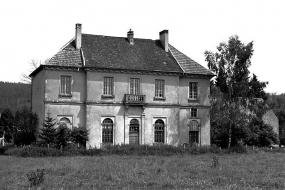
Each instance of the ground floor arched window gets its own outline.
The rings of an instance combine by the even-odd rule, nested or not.
[[[107,118],[103,120],[102,125],[102,143],[109,143],[113,144],[113,123],[112,119],[108,118]]]
[[[165,141],[165,125],[163,120],[159,119],[158,118],[155,122],[154,127],[154,142],[157,143],[164,143]]]
[[[193,120],[194,121],[190,121],[189,130],[189,144],[198,143],[199,141],[199,123],[197,121]]]
[[[137,144],[138,146],[139,142],[139,121],[137,119],[133,119],[130,121],[129,136],[129,144]]]

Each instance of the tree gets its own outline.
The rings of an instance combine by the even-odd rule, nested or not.
[[[4,137],[6,141],[10,143],[13,142],[15,130],[14,123],[14,117],[12,113],[9,109],[5,109],[1,114],[0,121],[0,131],[3,135],[5,132],[5,137]]]
[[[262,82],[258,80],[256,75],[253,72],[253,77],[251,79],[249,83],[251,93],[253,97],[255,97],[262,98],[265,102],[267,98],[267,96],[265,92],[264,89],[268,83],[269,82]]]
[[[240,41],[238,36],[231,36],[228,41],[228,43],[222,42],[217,48],[218,52],[214,53],[207,51],[205,53],[206,60],[208,64],[209,69],[217,75],[214,83],[211,84],[211,100],[212,105],[211,110],[211,126],[223,126],[223,135],[227,135],[228,139],[227,143],[229,148],[233,143],[234,138],[236,142],[240,137],[240,140],[245,138],[245,132],[249,114],[247,114],[247,110],[251,108],[252,103],[251,98],[256,97],[259,95],[263,95],[263,89],[267,83],[262,83],[258,81],[256,75],[250,80],[249,66],[251,65],[251,58],[253,54],[253,41],[245,45]],[[221,99],[218,102],[217,96],[212,94],[217,92]],[[215,128],[211,131],[214,133],[218,131]]]
[[[40,140],[41,139],[49,146],[55,142],[56,133],[56,129],[54,128],[55,124],[56,124],[55,119],[51,118],[50,113],[51,112],[48,112],[43,124],[42,123],[43,127],[41,130],[42,131],[39,135]]]
[[[86,142],[87,140],[88,142],[88,129],[87,131],[85,127],[80,126],[78,127],[74,127],[71,132],[71,137],[72,141],[78,145],[79,148],[80,144],[85,146]]]
[[[67,126],[65,123],[61,123],[57,129],[56,136],[56,143],[59,149],[60,148],[65,148],[70,140],[71,140],[71,131]]]
[[[16,112],[15,117],[15,127],[16,129],[14,143],[17,145],[28,145],[36,141],[37,130],[38,120],[36,113],[33,113],[30,108],[29,108],[25,106],[24,107]]]
[[[39,61],[32,59],[29,64],[30,64],[30,70],[29,68],[28,73],[30,73],[40,66],[41,65],[41,61]],[[22,82],[30,84],[31,82],[31,76],[30,78],[29,74],[25,73],[22,73],[20,77],[20,78]]]

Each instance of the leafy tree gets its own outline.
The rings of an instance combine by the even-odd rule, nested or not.
[[[84,127],[80,126],[78,127],[74,127],[71,132],[71,137],[72,141],[78,145],[79,148],[80,144],[84,146],[85,146],[86,142],[87,140],[88,142],[88,130]]]
[[[249,83],[250,89],[251,92],[253,97],[261,98],[265,101],[267,98],[267,96],[264,90],[264,89],[268,83],[269,82],[262,82],[258,80],[256,75],[253,72],[253,77],[251,79]]]
[[[249,130],[247,135],[246,142],[249,145],[264,146],[268,146],[274,143],[274,144],[278,143],[278,137],[276,133],[274,133],[273,129],[271,126],[264,124],[262,120],[256,117],[251,120],[251,121],[248,128]]]
[[[41,130],[42,131],[39,135],[40,140],[41,139],[49,146],[55,142],[56,133],[56,129],[54,128],[55,124],[56,124],[55,119],[54,119],[50,116],[50,112],[48,112],[43,124],[42,123],[43,127]]]
[[[61,123],[57,129],[56,136],[56,143],[58,148],[65,148],[68,144],[68,143],[71,139],[71,131],[67,126],[65,123]]]
[[[5,109],[1,114],[0,121],[0,131],[1,135],[5,133],[5,137],[4,137],[6,141],[10,143],[13,142],[14,135],[15,131],[14,122],[14,117],[12,113],[9,109]]]
[[[37,115],[31,111],[31,109],[25,106],[23,108],[16,112],[15,119],[15,127],[16,129],[14,143],[17,145],[28,145],[36,141],[36,135],[37,131],[38,119]]]
[[[214,83],[211,84],[211,100],[212,105],[211,110],[211,125],[214,126],[211,134],[215,142],[217,137],[220,136],[224,137],[227,136],[227,147],[234,145],[239,141],[246,137],[247,126],[250,115],[247,110],[253,108],[251,98],[263,95],[264,91],[263,90],[267,83],[258,82],[256,75],[250,80],[249,66],[251,65],[251,58],[253,54],[253,41],[245,45],[240,41],[238,36],[231,36],[227,43],[223,42],[217,48],[218,52],[214,53],[209,51],[205,51],[206,62],[207,60],[209,69],[217,75]],[[219,131],[224,133],[220,134],[216,134]],[[216,129],[221,126],[224,129]]]

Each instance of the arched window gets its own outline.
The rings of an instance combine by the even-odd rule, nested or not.
[[[199,141],[199,123],[197,121],[193,120],[194,121],[190,121],[189,128],[189,144],[196,143],[200,142]]]
[[[155,125],[154,126],[155,130],[153,131],[155,131],[154,136],[154,142],[157,143],[163,143],[165,142],[164,138],[165,134],[164,136],[165,132],[165,125],[163,120],[159,119],[155,121]]]
[[[65,124],[66,126],[66,127],[70,128],[71,127],[71,123],[69,119],[65,117],[61,118],[59,121],[59,126],[61,124]]]
[[[113,121],[109,118],[107,118],[103,120],[102,127],[102,143],[113,143]]]
[[[129,144],[139,144],[139,121],[137,119],[133,119],[130,121],[129,136]]]

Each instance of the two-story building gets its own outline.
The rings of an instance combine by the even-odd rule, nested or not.
[[[210,87],[210,80],[214,74],[179,51],[169,44],[169,34],[166,29],[159,33],[159,40],[143,39],[134,38],[134,33],[130,30],[125,37],[116,37],[85,34],[81,34],[81,24],[76,24],[75,35],[63,48],[44,64],[31,73],[32,81],[32,109],[39,117],[39,123],[43,123],[45,117],[49,111],[52,117],[56,119],[58,124],[65,121],[70,127],[85,126],[89,131],[89,140],[86,147],[101,147],[105,144],[148,144],[163,143],[173,145],[196,142],[200,145],[210,145],[210,103],[209,99]]]

